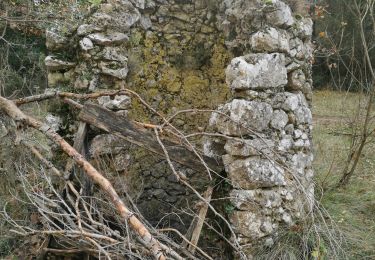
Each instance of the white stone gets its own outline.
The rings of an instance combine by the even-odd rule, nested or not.
[[[92,49],[94,48],[94,44],[92,42],[89,38],[86,37],[82,39],[79,43],[80,46],[83,51],[87,51]]]
[[[130,1],[126,0],[115,1],[111,0],[106,4],[101,4],[99,10],[91,16],[89,22],[98,26],[107,28],[113,30],[123,32],[128,32],[133,25],[138,22],[141,16],[139,11]],[[144,4],[143,0],[134,0],[139,7],[144,8]]]
[[[237,209],[242,210],[254,210],[255,207],[259,207],[259,209],[268,208],[276,208],[280,207],[282,203],[282,199],[280,193],[276,190],[265,190],[261,189],[249,190],[239,190],[235,189],[230,192],[230,198],[231,202]]]
[[[286,152],[290,150],[292,148],[293,144],[293,140],[292,136],[289,135],[285,135],[281,140],[279,144],[278,149],[279,151]]]
[[[129,40],[128,36],[125,34],[117,32],[109,32],[105,33],[99,33],[89,34],[87,37],[91,40],[96,44],[101,45],[112,45],[121,43],[126,42]]]
[[[303,71],[301,70],[296,70],[288,74],[288,89],[293,91],[296,90],[302,90],[304,85],[306,81],[306,77]]]
[[[145,7],[145,0],[130,0],[130,2],[132,2],[137,8],[144,9]]]
[[[99,65],[100,70],[101,68],[101,73],[123,80],[126,79],[128,72],[128,68],[129,67],[125,66],[115,69],[110,68],[112,67],[118,67],[118,64],[115,62],[101,62]]]
[[[274,162],[267,159],[261,159],[254,157],[242,160],[237,160],[231,163],[228,168],[228,176],[232,181],[232,185],[236,188],[247,189],[251,189],[263,187],[263,188],[267,187],[282,186],[286,184],[284,176],[284,170]]]
[[[270,124],[273,128],[280,130],[285,129],[283,128],[287,125],[289,118],[288,120],[288,115],[282,110],[275,110],[273,113]]]
[[[287,28],[293,25],[294,23],[294,19],[292,13],[292,12],[289,6],[283,2],[279,0],[272,0],[274,11],[267,13],[266,18],[269,23],[277,27],[283,27]]]
[[[46,123],[53,131],[57,132],[60,128],[62,124],[62,119],[60,117],[52,115],[53,114],[47,114],[46,118],[45,116]]]
[[[300,175],[304,175],[305,169],[306,168],[308,168],[312,166],[313,156],[312,154],[306,154],[302,152],[300,152],[292,156],[292,166],[295,172],[299,173]]]
[[[287,53],[288,51],[289,53],[289,40],[288,35],[284,30],[280,31],[272,27],[268,28],[263,31],[259,31],[254,34],[250,37],[250,43],[253,50],[259,52],[278,52],[278,51]]]
[[[248,101],[240,99],[234,99],[232,102],[228,103],[223,106],[219,107],[219,111],[223,113],[228,115],[228,117],[222,115],[218,113],[213,113],[210,119],[210,125],[214,127],[218,131],[221,133],[234,136],[240,136],[246,134],[252,134],[256,131],[260,132],[267,128],[272,116],[272,108],[269,104],[264,102]]]
[[[296,22],[298,33],[298,34],[302,39],[309,38],[312,36],[313,32],[313,20],[310,18],[305,17],[303,18],[296,21]]]
[[[88,24],[81,24],[77,29],[77,35],[80,36],[85,36],[91,33],[98,32],[102,31],[103,29],[94,25]]]
[[[263,216],[257,215],[256,213],[249,211],[235,211],[230,217],[231,223],[233,224],[236,231],[246,237],[254,239],[258,239],[265,236],[267,235],[261,230],[261,228],[263,220]]]
[[[296,122],[298,125],[301,124],[312,124],[312,115],[311,111],[308,107],[302,106],[300,107],[294,111],[295,113],[296,118]]]
[[[52,71],[65,70],[70,69],[76,66],[76,63],[60,60],[52,56],[47,56],[44,61],[46,66],[48,70]]]
[[[226,70],[226,81],[229,87],[234,90],[253,89],[263,89],[280,87],[287,84],[287,71],[285,65],[285,58],[283,54],[275,53],[271,54],[250,54],[245,56],[234,58]]]
[[[8,130],[5,125],[3,121],[1,119],[0,122],[0,138],[1,138],[5,137],[8,133]]]
[[[255,138],[257,139],[249,140],[235,140],[231,139],[227,141],[224,147],[226,152],[231,155],[236,156],[246,157],[250,156],[266,154],[270,154],[275,145],[274,141],[267,139]]]
[[[99,104],[106,108],[113,110],[125,110],[129,108],[131,103],[131,98],[125,95],[117,95],[113,98],[112,98],[108,96],[103,96],[99,98],[98,99]]]
[[[299,129],[296,129],[294,132],[294,138],[299,139],[297,138],[301,138],[304,133]]]
[[[140,24],[144,30],[147,30],[152,27],[152,23],[151,19],[147,16],[142,16],[140,20]]]

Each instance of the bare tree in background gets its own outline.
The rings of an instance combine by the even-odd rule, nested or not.
[[[347,185],[355,173],[366,145],[372,142],[375,131],[373,111],[373,105],[375,94],[375,80],[374,67],[375,39],[374,0],[363,0],[345,1],[327,0],[326,3],[331,5],[326,8],[337,8],[338,10],[335,14],[331,13],[322,5],[318,10],[318,14],[317,18],[324,17],[321,21],[317,20],[318,24],[316,30],[318,46],[316,52],[316,58],[319,64],[315,65],[316,69],[315,74],[319,81],[325,73],[325,67],[330,77],[330,83],[334,89],[342,91],[352,91],[359,92],[360,99],[356,111],[351,111],[347,122],[349,126],[350,145],[340,178],[336,186],[341,187]],[[323,81],[327,84],[327,78]]]

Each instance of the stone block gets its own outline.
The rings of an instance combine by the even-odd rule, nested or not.
[[[236,188],[244,189],[265,188],[269,187],[282,186],[286,184],[285,178],[285,174],[284,169],[278,166],[276,162],[260,158],[255,157],[241,160],[237,160],[231,163],[228,167],[228,175],[232,182],[232,185]]]
[[[287,72],[285,64],[285,55],[277,53],[273,53],[271,54],[250,54],[245,56],[234,58],[226,70],[226,80],[229,87],[233,90],[260,89],[276,88],[287,84]]]

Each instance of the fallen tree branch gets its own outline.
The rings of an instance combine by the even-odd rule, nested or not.
[[[127,222],[133,230],[139,237],[142,242],[154,257],[155,259],[162,260],[166,259],[167,254],[169,254],[176,259],[183,259],[177,253],[163,244],[153,237],[153,236],[138,218],[128,209],[115,190],[110,182],[101,174],[79,153],[59,135],[48,126],[31,117],[24,114],[16,105],[16,104],[6,98],[0,97],[0,109],[17,122],[21,123],[38,130],[44,134],[55,143],[77,163],[84,170],[85,174],[105,192],[108,198],[113,204],[122,218]]]
[[[154,136],[126,118],[119,119],[118,115],[114,112],[93,104],[88,104],[84,106],[79,115],[79,119],[87,123],[105,131],[116,135],[136,145],[158,154],[164,157],[165,153],[159,143],[155,140]],[[195,170],[202,172],[206,170],[194,152],[189,150],[182,145],[166,140],[162,140],[166,150],[172,160]],[[217,161],[212,158],[206,156],[202,156],[206,164],[214,171],[218,172],[222,171],[223,167],[220,162]]]

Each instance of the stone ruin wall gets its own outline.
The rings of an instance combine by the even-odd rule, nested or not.
[[[205,114],[197,116],[181,115],[173,122],[181,129],[192,132],[208,131],[226,135],[231,138],[206,138],[201,141],[206,154],[223,160],[232,189],[229,194],[232,206],[228,216],[240,243],[250,257],[258,244],[272,245],[277,234],[303,220],[312,208],[313,183],[311,131],[312,121],[310,106],[312,95],[311,67],[312,53],[311,39],[312,31],[312,19],[293,15],[288,5],[279,0],[154,0],[109,0],[95,8],[87,20],[67,31],[62,28],[51,28],[47,33],[47,46],[51,54],[46,59],[46,65],[49,71],[49,86],[53,88],[86,92],[108,89],[130,88],[138,92],[149,103],[163,113],[170,115],[179,110],[192,108],[207,109],[218,109],[221,113]],[[120,188],[125,185],[136,201],[142,213],[154,224],[168,213],[192,203],[194,196],[174,179],[165,161],[119,140],[110,135],[98,135],[89,142],[92,157],[111,158],[112,181]],[[149,120],[149,116],[136,101],[126,96],[118,96],[114,99],[105,96],[99,100],[100,104],[138,121]],[[208,181],[206,177],[189,169],[179,167],[202,192]],[[161,225],[173,225],[184,232],[189,225],[182,225],[180,219],[171,214]]]

